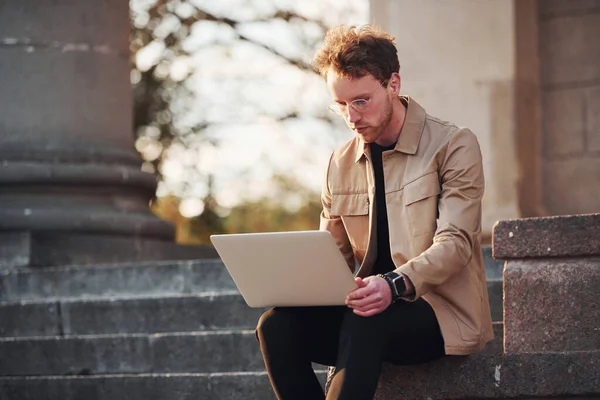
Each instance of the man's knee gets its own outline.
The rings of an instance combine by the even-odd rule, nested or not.
[[[380,314],[368,317],[362,317],[350,311],[345,316],[342,330],[343,329],[359,335],[363,334],[368,336],[377,335],[386,331],[389,327],[387,323],[387,316],[382,313]]]
[[[276,309],[271,309],[262,314],[257,324],[256,331],[255,329],[256,336],[259,341],[273,336],[274,335],[280,335],[284,333],[287,328],[291,325],[291,316],[283,310],[275,308]]]

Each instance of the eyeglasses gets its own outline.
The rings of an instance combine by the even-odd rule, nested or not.
[[[341,116],[346,116],[348,112],[348,106],[358,112],[364,112],[368,111],[369,106],[373,96],[381,87],[386,87],[388,81],[386,80],[379,85],[370,95],[367,99],[357,99],[348,104],[331,103],[328,107],[329,110]]]

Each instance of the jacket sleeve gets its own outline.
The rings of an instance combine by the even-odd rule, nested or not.
[[[354,254],[346,231],[342,220],[340,216],[332,216],[331,214],[332,196],[330,188],[330,172],[333,161],[334,153],[332,153],[325,175],[321,196],[321,200],[323,208],[320,217],[320,230],[328,230],[334,238],[339,248],[351,271],[354,272],[354,267],[355,263]]]
[[[408,300],[416,300],[436,286],[446,281],[467,265],[473,255],[474,241],[478,240],[481,230],[481,202],[484,191],[484,179],[481,152],[476,136],[468,129],[460,129],[453,134],[448,141],[445,153],[441,159],[440,171],[441,191],[438,203],[438,213],[437,226],[431,246],[418,256],[410,260],[396,270],[408,276],[415,288],[415,295]]]

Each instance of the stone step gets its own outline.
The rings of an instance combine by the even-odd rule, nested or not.
[[[600,351],[586,352],[509,354],[483,354],[464,357],[451,357],[416,366],[396,367],[385,364],[375,400],[403,400],[494,399],[518,398],[524,400],[600,400]],[[77,376],[37,376],[0,378],[0,400],[79,400],[83,399],[106,400],[218,400],[275,399],[265,372],[235,372],[231,373],[189,373]],[[322,383],[325,378],[325,371],[321,370],[316,373]]]
[[[61,299],[38,302],[0,303],[0,337],[51,336],[101,334],[183,332],[193,331],[254,329],[264,309],[248,307],[239,292],[235,291],[156,297],[137,297],[108,299],[104,298],[84,299]]]
[[[3,271],[0,268],[0,302],[14,302],[30,300],[45,300],[49,298],[85,298],[90,297],[165,296],[206,292],[236,290],[236,287],[220,259],[206,260],[154,262],[39,268],[26,268]],[[488,281],[501,281],[503,264],[491,257],[491,248],[485,245],[482,250]]]
[[[248,371],[263,371],[264,366],[257,341],[253,330],[229,331],[217,331],[159,334],[84,335],[80,336],[54,337],[0,338],[0,376],[55,375],[76,375],[195,372],[202,373]]]
[[[254,330],[215,331],[153,334],[86,335],[55,337],[0,338],[0,376],[55,375],[78,375],[152,373],[171,373],[194,372],[202,373],[248,371],[263,371],[264,366]],[[494,324],[496,338],[486,349],[486,353],[502,352],[502,323]]]
[[[179,261],[100,265],[17,269],[0,274],[0,301],[9,302],[32,300],[44,300],[50,298],[82,298],[93,297],[154,296],[197,293],[237,289],[220,259],[211,260]]]
[[[248,307],[238,291],[223,291],[183,295],[171,295],[146,297],[140,296],[121,298],[50,299],[45,301],[24,301],[13,303],[0,303],[0,337],[51,336],[98,334],[178,332],[227,329],[254,329],[258,320],[264,309]],[[488,284],[493,321],[502,321],[502,282],[493,281]]]
[[[83,376],[69,377],[59,376],[0,378],[0,400],[81,400],[85,399],[104,400],[243,400],[251,399],[272,400],[276,398],[271,388],[266,372],[237,372],[231,373],[158,374],[118,375]],[[326,377],[326,370],[320,370],[317,375],[323,384]]]

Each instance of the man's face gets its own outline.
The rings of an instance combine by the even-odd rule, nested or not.
[[[345,110],[344,117],[347,124],[364,142],[369,143],[375,142],[381,135],[385,128],[390,122],[392,115],[392,102],[388,92],[375,77],[370,74],[360,78],[348,78],[341,75],[331,68],[327,75],[327,85],[333,100]],[[365,110],[361,111],[356,110],[349,105],[356,100],[364,100],[368,102]]]

